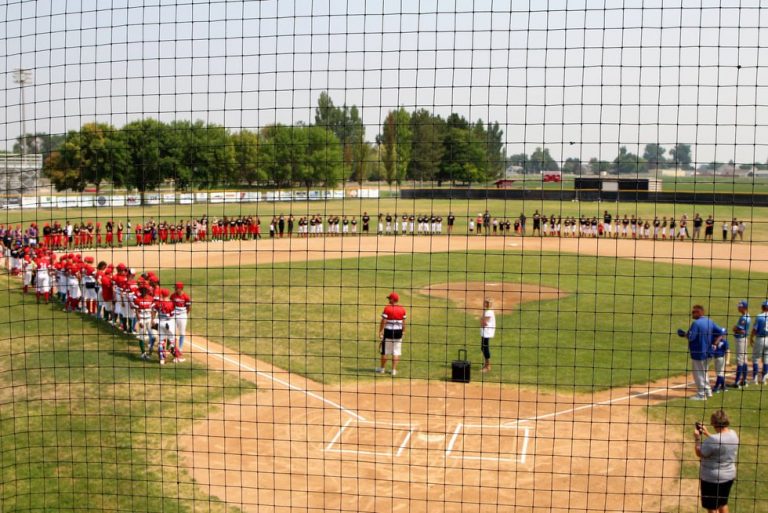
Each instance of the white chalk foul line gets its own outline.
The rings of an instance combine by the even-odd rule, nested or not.
[[[360,421],[366,421],[367,419],[355,412],[323,396],[276,377],[270,373],[258,370],[237,360],[224,355],[222,353],[210,351],[207,347],[190,340],[189,345],[201,350],[209,355],[236,366],[241,369],[250,372],[254,372],[258,376],[273,382],[289,389],[303,394],[341,411]]]
[[[592,403],[569,409],[521,419],[511,422],[505,425],[512,427],[525,422],[530,422],[552,418],[594,408],[613,404],[637,398],[651,395],[657,393],[665,392],[681,388],[689,387],[690,383],[685,383],[669,387],[659,388],[608,400]]]

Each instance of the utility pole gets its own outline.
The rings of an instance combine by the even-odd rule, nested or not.
[[[19,85],[20,89],[21,131],[20,143],[22,160],[26,152],[26,141],[27,135],[26,131],[25,106],[25,86],[32,82],[32,70],[22,68],[18,68],[13,71],[13,81]]]

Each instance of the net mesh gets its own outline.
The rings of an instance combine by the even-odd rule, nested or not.
[[[765,10],[759,1],[683,2],[393,2],[91,1],[0,3],[2,65],[0,227],[3,270],[0,305],[0,511],[692,511],[729,504],[735,511],[768,511],[764,472],[765,393],[768,275],[763,271],[768,188],[762,35]]]

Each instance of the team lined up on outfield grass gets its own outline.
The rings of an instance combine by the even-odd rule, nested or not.
[[[109,220],[104,223],[88,221],[77,223],[46,223],[41,229],[35,222],[24,228],[20,225],[0,225],[0,237],[5,248],[11,249],[17,244],[33,246],[39,245],[56,250],[63,250],[105,247],[141,246],[229,240],[252,240],[264,238],[376,235],[448,235],[455,234],[513,236],[629,238],[636,239],[717,240],[730,241],[743,240],[746,229],[744,220],[716,220],[710,215],[705,219],[697,213],[691,218],[684,214],[678,218],[665,216],[650,218],[626,214],[615,216],[607,211],[601,217],[548,215],[537,210],[529,217],[522,213],[514,219],[494,216],[488,211],[466,218],[466,233],[455,230],[458,218],[451,212],[447,216],[406,213],[378,213],[375,218],[364,211],[363,216],[321,215],[296,216],[289,214],[275,215],[268,219],[264,236],[261,217],[254,215],[208,219],[207,215],[197,219],[156,221],[151,218],[138,223]]]
[[[92,256],[84,256],[79,253],[69,253],[58,255],[43,245],[37,246],[18,244],[4,253],[4,267],[13,276],[21,276],[24,294],[35,289],[37,302],[49,303],[52,296],[56,298],[67,312],[75,312],[94,317],[110,325],[115,329],[134,336],[139,340],[142,360],[150,361],[156,342],[159,363],[164,366],[168,352],[173,358],[173,363],[185,362],[182,351],[185,339],[187,322],[191,307],[191,299],[184,291],[184,283],[175,282],[173,293],[162,287],[158,276],[152,272],[140,273],[122,263],[115,265],[102,261],[96,264]]]

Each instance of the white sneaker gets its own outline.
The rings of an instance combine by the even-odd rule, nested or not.
[[[376,367],[375,369],[375,373],[381,374],[385,373],[385,369],[382,367]]]
[[[689,398],[690,400],[699,401],[703,401],[707,400],[707,396],[702,396],[697,394],[690,397]]]
[[[398,373],[399,372],[395,369],[394,368],[391,372],[391,374],[393,377],[397,375]]]
[[[165,360],[163,359],[162,358],[159,362],[160,365],[165,365]]]
[[[185,362],[185,358],[177,358],[173,361],[176,363],[181,363]]]
[[[707,389],[706,392],[706,396],[708,397],[712,397],[713,393],[711,389]]]
[[[143,360],[147,360],[147,356],[146,352],[145,352],[141,354],[140,358]]]

